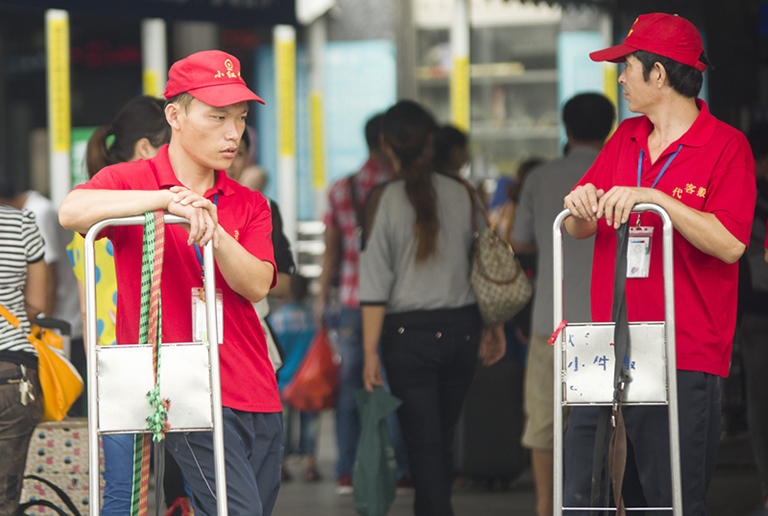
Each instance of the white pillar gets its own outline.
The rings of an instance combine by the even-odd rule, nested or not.
[[[325,189],[327,185],[326,163],[325,128],[324,105],[324,71],[325,47],[327,40],[327,24],[325,16],[321,16],[310,24],[308,34],[309,49],[311,62],[310,77],[310,96],[309,100],[310,112],[310,126],[313,182],[315,194],[315,217],[320,220],[326,208]]]
[[[274,29],[275,75],[277,139],[278,173],[278,200],[283,218],[283,231],[290,242],[297,242],[297,189],[296,166],[296,29],[291,25],[277,25]]]
[[[164,92],[167,79],[167,49],[166,24],[163,19],[149,18],[141,21],[142,76],[143,94],[154,97],[162,97]]]
[[[70,165],[71,137],[71,108],[69,22],[67,10],[49,9],[46,13],[47,91],[48,117],[50,198],[57,208],[71,188]]]
[[[451,123],[465,132],[469,132],[470,120],[470,39],[469,4],[469,0],[453,0],[453,17],[450,34],[450,44],[452,56],[450,82],[450,99]]]

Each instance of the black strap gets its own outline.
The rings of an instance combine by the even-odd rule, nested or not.
[[[72,513],[73,516],[82,516],[81,514],[68,495],[68,494],[59,487],[47,479],[34,475],[25,475],[24,479],[36,480],[52,488],[57,495]],[[21,505],[18,510],[17,514],[22,515],[24,510],[29,507],[39,505],[43,505],[55,508],[61,515],[68,516],[67,514],[47,500],[36,500]]]
[[[32,501],[20,504],[15,514],[17,516],[33,516],[29,515],[25,512],[28,508],[42,506],[47,507],[53,510],[60,516],[72,516],[61,509],[53,503],[49,501],[44,499]]]
[[[629,224],[625,223],[616,232],[616,259],[615,264],[612,315],[614,326],[614,380],[613,407],[601,407],[598,417],[593,454],[591,503],[592,507],[608,507],[611,479],[613,475],[614,493],[614,501],[620,510],[618,514],[623,514],[623,502],[621,498],[621,491],[626,453],[626,438],[621,411],[621,403],[625,384],[630,381],[629,371],[630,341],[625,289],[626,285],[627,251],[629,236]],[[620,432],[615,432],[617,424],[621,426]]]

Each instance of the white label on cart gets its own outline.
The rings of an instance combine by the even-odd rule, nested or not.
[[[207,322],[206,307],[204,289],[196,287],[192,289],[192,308],[193,342],[203,342],[207,341]],[[223,293],[220,289],[216,289],[216,308],[218,343],[223,344]]]

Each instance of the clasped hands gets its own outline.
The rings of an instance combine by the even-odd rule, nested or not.
[[[219,241],[217,207],[214,203],[189,189],[179,186],[173,186],[168,190],[174,194],[164,206],[164,210],[171,214],[186,218],[191,222],[182,226],[189,232],[188,245],[196,244],[202,247],[212,240],[215,248],[218,248]]]
[[[564,208],[569,210],[572,216],[590,222],[595,222],[601,218],[605,218],[607,225],[618,229],[620,225],[627,222],[634,206],[640,203],[655,202],[655,190],[648,188],[620,186],[615,186],[606,192],[602,189],[597,189],[591,182],[577,187],[564,198]]]

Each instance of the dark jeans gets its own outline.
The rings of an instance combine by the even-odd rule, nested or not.
[[[677,370],[681,461],[681,470],[683,513],[687,516],[706,516],[706,494],[714,472],[719,445],[721,421],[721,378],[707,373]],[[666,406],[627,406],[623,408],[628,444],[627,470],[624,481],[624,490],[627,506],[631,506],[630,500],[644,499],[646,506],[658,507],[671,505],[671,476],[669,450],[668,410]],[[599,407],[573,407],[569,416],[564,453],[565,486],[563,496],[565,507],[585,507],[590,506],[592,462],[596,426]],[[590,513],[570,511],[570,514],[586,515]]]
[[[280,472],[283,455],[283,430],[282,413],[255,413],[239,411],[224,407],[223,412],[228,511],[231,516],[268,516],[272,513],[280,485]],[[192,490],[192,501],[196,514],[200,516],[213,516],[217,514],[215,491],[215,480],[212,436],[210,432],[182,432],[166,434],[167,448],[175,458]]]
[[[27,368],[27,377],[34,387],[35,401],[29,401],[26,406],[20,403],[19,383],[0,383],[0,452],[0,516],[10,516],[15,515],[22,489],[23,478],[30,438],[42,415],[42,395],[39,384],[37,370]],[[0,362],[0,379],[16,379],[22,376],[20,366],[9,362]]]
[[[381,344],[383,362],[392,394],[404,402],[397,412],[410,464],[410,469],[415,491],[414,511],[416,516],[449,516],[453,514],[450,498],[454,467],[452,453],[455,429],[475,370],[482,324],[475,306],[451,310],[425,311],[388,315],[385,320]]]
[[[739,341],[742,355],[746,381],[747,401],[747,411],[751,440],[760,477],[763,498],[768,497],[768,373],[768,346],[766,346],[766,336],[768,336],[768,316],[760,314],[745,313],[742,318],[739,330]]]

